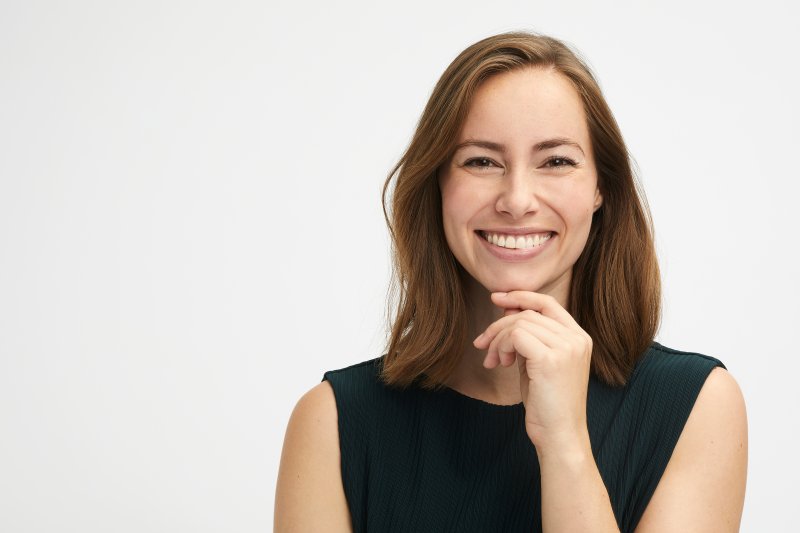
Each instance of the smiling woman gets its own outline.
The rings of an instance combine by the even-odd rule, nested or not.
[[[387,352],[381,357],[330,373],[298,402],[287,429],[276,496],[275,531],[735,531],[741,516],[746,475],[747,429],[744,403],[737,385],[717,358],[669,349],[653,341],[659,320],[660,284],[648,213],[635,181],[621,133],[589,69],[561,41],[526,32],[492,36],[469,47],[454,60],[436,85],[410,145],[386,181],[387,219],[393,239],[399,295]]]

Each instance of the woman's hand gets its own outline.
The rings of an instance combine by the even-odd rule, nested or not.
[[[525,291],[515,291],[507,293],[492,293],[491,298],[493,303],[505,310],[505,316],[491,324],[473,343],[477,348],[489,350],[483,364],[490,369],[498,365],[509,366],[517,360],[520,372],[520,386],[526,413],[526,430],[539,455],[552,451],[561,454],[574,452],[585,453],[590,446],[586,421],[586,405],[592,346],[592,340],[567,311],[551,296]]]

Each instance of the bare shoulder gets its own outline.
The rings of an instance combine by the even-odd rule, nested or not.
[[[275,500],[274,530],[279,533],[299,531],[315,531],[348,532],[352,531],[349,512],[342,484],[338,427],[338,417],[334,393],[329,382],[323,381],[301,397],[293,411],[287,427],[280,464]]]
[[[335,447],[337,455],[339,451],[338,436],[338,415],[333,388],[328,381],[323,381],[304,394],[298,401],[291,415],[287,430],[287,437],[300,441],[293,444],[301,445],[315,441],[319,444],[328,444],[331,448]],[[284,454],[288,451],[284,447]]]
[[[745,402],[739,385],[730,373],[718,366],[709,375],[700,392],[660,482],[637,528],[637,533],[648,533],[674,531],[693,532],[735,532],[739,530],[746,486],[748,440]]]

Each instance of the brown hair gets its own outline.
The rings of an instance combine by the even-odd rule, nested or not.
[[[561,41],[545,36],[515,31],[486,38],[468,47],[449,65],[434,88],[408,148],[388,176],[383,189],[383,206],[393,243],[396,305],[387,352],[383,362],[382,378],[388,385],[404,387],[419,379],[422,387],[433,388],[442,385],[456,366],[466,344],[468,317],[464,279],[467,274],[451,253],[444,236],[437,169],[450,159],[476,90],[489,76],[530,66],[555,69],[571,81],[583,103],[598,174],[598,184],[604,203],[594,214],[586,246],[573,268],[568,310],[593,340],[592,373],[611,386],[625,384],[636,362],[652,342],[660,321],[660,281],[650,216],[645,199],[634,176],[629,155],[618,126],[590,70],[582,60]],[[387,195],[393,181],[391,209],[387,210]]]

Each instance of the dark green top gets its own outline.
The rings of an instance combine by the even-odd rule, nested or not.
[[[386,387],[378,378],[381,357],[323,374],[333,387],[337,405],[343,484],[355,532],[541,532],[540,474],[536,452],[525,430],[523,404],[499,406],[463,395],[449,388],[429,392],[417,387],[399,390]],[[634,531],[660,479],[704,381],[715,366],[725,366],[718,360],[704,355],[676,351],[654,343],[639,362],[625,387],[612,388],[591,377],[588,388],[587,421],[594,456],[607,489],[621,532]]]

